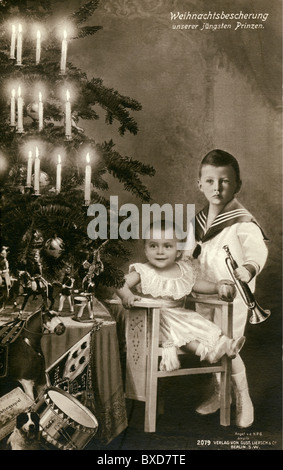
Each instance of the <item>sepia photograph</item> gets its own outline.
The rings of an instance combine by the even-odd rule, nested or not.
[[[188,465],[194,451],[260,451],[282,450],[282,0],[0,0],[0,176],[1,182],[0,329],[0,450],[94,451],[93,464],[134,468],[139,465]]]

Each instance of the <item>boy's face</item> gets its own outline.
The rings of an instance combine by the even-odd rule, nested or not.
[[[217,167],[210,165],[204,165],[201,171],[201,175],[200,179],[198,183],[200,189],[204,194],[209,203],[209,204],[217,206],[224,207],[228,202],[232,200],[235,194],[240,189],[241,183],[236,180],[236,175],[232,165]]]
[[[150,264],[159,269],[167,268],[172,265],[175,261],[180,252],[177,249],[177,239],[171,236],[167,238],[166,231],[161,231],[161,237],[156,238],[151,232],[150,238],[145,241],[145,255]]]

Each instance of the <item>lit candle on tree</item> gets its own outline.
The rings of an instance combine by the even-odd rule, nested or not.
[[[42,130],[43,128],[43,108],[42,95],[40,91],[39,93],[39,101],[38,105],[39,119],[39,130]]]
[[[66,30],[64,30],[62,42],[61,57],[61,64],[60,68],[61,70],[61,74],[65,74],[66,73],[66,69],[67,51],[67,34]]]
[[[27,187],[31,187],[32,175],[32,153],[30,150],[28,155],[27,172],[27,176],[26,185]]]
[[[39,64],[40,60],[41,50],[41,34],[39,29],[37,32],[36,50],[36,64]]]
[[[15,126],[16,125],[15,116],[15,89],[12,89],[11,94],[11,120],[10,124],[11,126]]]
[[[85,205],[89,205],[91,197],[91,169],[89,153],[87,153],[86,157],[86,161],[87,163],[85,169],[85,193],[84,195]]]
[[[11,42],[10,51],[10,59],[15,59],[15,54],[16,36],[16,29],[14,23],[12,26]]]
[[[72,131],[71,130],[71,111],[70,94],[68,90],[66,92],[65,112],[65,134],[68,140],[70,140]]]
[[[56,192],[59,193],[60,193],[61,189],[61,157],[59,153],[58,156],[57,168],[56,181]]]
[[[34,166],[34,190],[35,194],[39,194],[40,190],[40,163],[38,147],[36,147],[36,154]]]
[[[18,26],[17,44],[17,65],[22,65],[22,26],[20,23]]]
[[[19,85],[18,90],[17,109],[18,116],[17,117],[18,121],[17,122],[17,131],[18,133],[22,133],[24,132],[23,125],[23,99],[21,95],[21,88]]]

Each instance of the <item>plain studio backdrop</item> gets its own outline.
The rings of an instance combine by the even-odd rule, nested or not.
[[[108,0],[101,1],[89,24],[100,25],[104,28],[93,36],[70,43],[67,58],[87,73],[88,77],[100,77],[106,86],[140,102],[143,110],[133,113],[139,128],[139,134],[119,136],[117,125],[105,126],[103,112],[98,109],[100,121],[79,123],[87,133],[99,142],[113,138],[119,152],[154,166],[157,175],[143,180],[152,195],[152,203],[195,204],[198,211],[205,203],[197,185],[199,163],[206,153],[214,148],[220,148],[233,154],[239,161],[243,183],[239,196],[240,202],[255,215],[268,237],[269,259],[258,279],[256,296],[260,305],[271,310],[273,315],[264,323],[256,326],[247,325],[247,340],[243,353],[249,376],[250,387],[256,404],[268,423],[274,426],[280,421],[281,393],[281,271],[282,156],[281,136],[281,1],[219,0],[210,1],[194,0],[188,1]],[[251,20],[247,22],[261,24],[263,28],[240,28],[235,31],[236,21],[225,21],[233,25],[231,29],[201,30],[202,21],[171,21],[171,11],[202,13],[210,11],[269,13],[267,21]],[[110,195],[118,195],[120,205],[126,202],[141,204],[117,182],[109,178]],[[200,23],[199,29],[173,29],[172,24]],[[69,11],[82,5],[83,1],[65,2]],[[132,260],[142,260],[138,244]],[[222,20],[208,20],[212,24],[222,24]],[[65,8],[58,6],[58,18]]]

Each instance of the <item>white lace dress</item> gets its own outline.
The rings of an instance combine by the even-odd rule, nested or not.
[[[161,276],[152,266],[147,263],[137,263],[130,265],[129,271],[136,271],[140,276],[140,282],[136,289],[138,294],[151,298],[162,300],[163,306],[161,310],[160,330],[161,334],[160,340],[163,347],[163,351],[162,360],[160,366],[160,370],[173,370],[180,367],[176,352],[176,347],[180,347],[192,341],[196,340],[202,344],[207,352],[213,350],[218,340],[222,333],[220,328],[210,321],[205,319],[197,312],[184,308],[186,295],[190,294],[193,288],[196,278],[196,272],[193,264],[189,261],[178,261],[177,263],[180,269],[180,276],[172,279]]]

